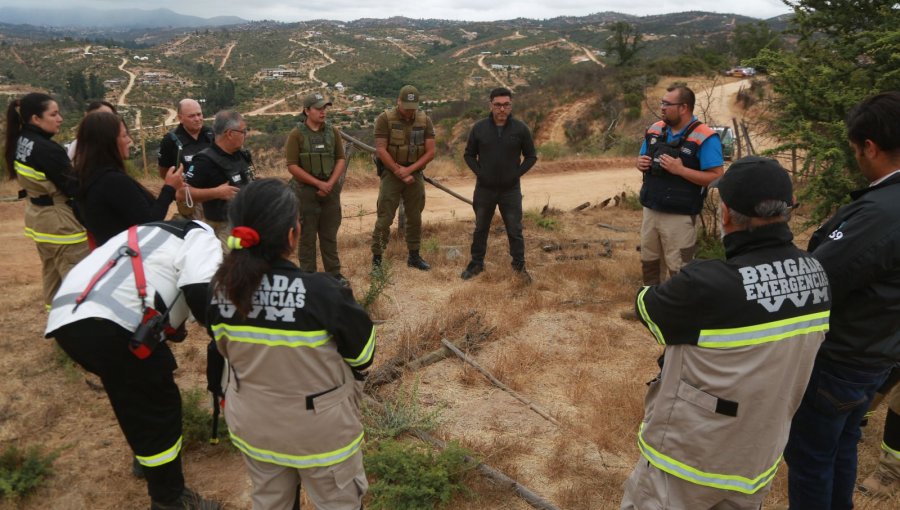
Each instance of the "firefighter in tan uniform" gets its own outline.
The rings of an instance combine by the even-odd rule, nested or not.
[[[665,351],[660,376],[650,383],[637,442],[642,456],[626,484],[621,509],[759,510],[780,464],[792,417],[803,396],[816,356],[829,325],[830,290],[824,268],[812,256],[794,246],[787,222],[793,204],[791,178],[777,162],[768,158],[748,157],[735,162],[719,181],[726,261],[708,260],[690,263],[661,286],[642,287],[636,298],[636,313]]]
[[[251,183],[236,196],[229,208],[229,219],[234,226],[228,243],[232,250],[213,279],[213,293],[208,310],[209,328],[219,352],[229,361],[228,379],[225,391],[225,415],[232,443],[243,453],[253,486],[253,510],[289,510],[295,504],[300,481],[317,510],[359,510],[368,486],[362,462],[363,427],[360,421],[361,372],[372,364],[375,348],[375,328],[363,308],[353,299],[351,291],[326,274],[304,272],[292,262],[300,235],[299,208],[294,192],[279,179],[263,179]]]
[[[372,237],[373,270],[380,267],[384,250],[387,244],[391,225],[401,201],[403,202],[406,216],[406,241],[409,252],[407,266],[426,271],[431,268],[421,257],[419,251],[421,239],[421,217],[425,202],[425,194],[423,170],[435,156],[435,132],[431,119],[419,108],[420,94],[413,85],[406,85],[401,89],[396,108],[385,111],[376,118],[374,130],[376,153],[381,181],[377,206],[377,218]]]
[[[42,265],[43,294],[45,306],[49,309],[53,297],[69,270],[89,253],[86,231],[77,219],[71,205],[75,192],[76,182],[71,170],[71,164],[64,148],[51,140],[52,136],[58,133],[62,120],[57,103],[48,95],[40,93],[31,93],[11,103],[7,111],[7,131],[4,157],[9,178],[15,177],[27,196],[25,215],[25,235],[35,241]]]

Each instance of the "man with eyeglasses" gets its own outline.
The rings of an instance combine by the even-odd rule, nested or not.
[[[473,208],[476,216],[471,249],[471,260],[461,276],[465,281],[483,272],[489,231],[495,210],[498,206],[506,229],[513,269],[528,284],[532,279],[526,269],[524,238],[522,232],[522,198],[520,178],[538,161],[531,132],[525,124],[512,116],[512,93],[508,88],[494,88],[490,94],[490,115],[474,124],[469,134],[464,156],[466,162],[477,178],[473,199]]]
[[[709,184],[722,175],[724,162],[721,143],[717,133],[694,117],[695,94],[685,85],[673,85],[668,88],[660,103],[662,118],[647,129],[636,165],[637,169],[643,173],[643,182],[640,192],[643,215],[641,230],[641,260],[644,285],[656,285],[665,279],[664,266],[671,277],[693,259],[696,248],[696,219],[702,208]]]
[[[228,229],[227,206],[241,188],[252,180],[253,171],[251,155],[248,150],[242,149],[247,133],[247,126],[242,116],[235,111],[223,110],[216,114],[212,128],[215,138],[213,144],[195,155],[189,168],[185,174],[184,179],[193,202],[203,204],[203,211],[206,222],[213,227],[217,235],[224,243],[229,233]]]

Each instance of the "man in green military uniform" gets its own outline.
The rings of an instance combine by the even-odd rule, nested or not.
[[[293,178],[291,184],[300,202],[301,210],[301,231],[298,249],[299,266],[305,272],[316,272],[316,245],[318,237],[324,270],[334,276],[342,285],[349,286],[348,280],[340,274],[341,266],[337,249],[337,233],[342,219],[340,194],[346,163],[343,146],[338,128],[326,120],[326,110],[332,104],[319,93],[312,93],[304,98],[301,122],[290,132],[285,147],[285,152],[288,169]]]
[[[420,97],[418,90],[411,84],[401,88],[396,107],[385,111],[376,118],[374,131],[376,155],[380,161],[379,170],[381,180],[377,205],[377,218],[372,238],[373,270],[381,266],[383,250],[387,246],[390,227],[402,199],[406,216],[406,240],[409,253],[407,264],[411,267],[426,271],[431,268],[421,257],[419,252],[421,237],[421,216],[425,202],[424,176],[422,172],[435,155],[435,132],[431,119],[422,111],[418,109]]]

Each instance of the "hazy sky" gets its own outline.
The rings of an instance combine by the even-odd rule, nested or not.
[[[790,12],[781,0],[704,0],[682,1],[658,0],[440,0],[308,0],[304,1],[250,0],[245,1],[199,0],[186,1],[160,0],[153,2],[129,0],[41,0],[39,8],[70,7],[88,7],[104,9],[123,8],[168,8],[178,13],[207,17],[222,15],[232,15],[252,20],[271,19],[282,21],[296,21],[316,19],[334,19],[347,21],[362,18],[382,18],[397,16],[484,21],[523,17],[539,19],[567,15],[577,16],[606,11],[613,11],[637,15],[659,14],[692,10],[740,14],[757,18],[767,18]],[[0,5],[22,6],[21,2],[0,1]]]

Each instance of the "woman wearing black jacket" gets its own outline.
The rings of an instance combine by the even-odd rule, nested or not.
[[[106,112],[94,112],[84,118],[78,130],[75,160],[75,172],[78,178],[77,199],[82,220],[98,247],[130,226],[165,219],[170,204],[174,201],[176,191],[183,185],[181,168],[170,168],[165,177],[165,183],[156,199],[146,188],[126,174],[124,161],[132,141],[124,122],[118,115]]]
[[[43,290],[45,305],[49,310],[52,299],[64,277],[89,252],[86,233],[76,217],[71,205],[75,189],[75,181],[69,159],[64,149],[51,138],[59,132],[62,121],[58,104],[51,96],[41,93],[31,93],[10,103],[7,109],[4,156],[8,179],[15,179],[28,198],[25,207],[25,235],[35,241],[42,265]]]

